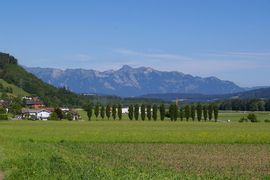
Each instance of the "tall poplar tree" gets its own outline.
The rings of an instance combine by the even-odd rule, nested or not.
[[[199,102],[199,104],[197,104],[197,109],[196,107],[197,113],[197,117],[198,121],[201,121],[202,117],[202,106]]]
[[[141,118],[144,122],[145,118],[145,105],[143,103],[141,106]]]
[[[176,121],[178,117],[178,106],[176,105],[174,105],[174,121]]]
[[[194,105],[191,105],[191,117],[194,122],[195,118],[196,114],[195,115],[196,109]]]
[[[179,111],[180,120],[183,121],[184,115],[183,109],[184,108],[180,107],[180,113]]]
[[[166,114],[165,109],[165,108],[164,104],[161,104],[159,108],[160,112],[160,119],[163,121],[165,117],[165,112]]]
[[[91,103],[87,108],[86,110],[87,112],[88,119],[90,122],[93,112],[93,108]]]
[[[208,107],[208,118],[210,122],[212,120],[213,112],[213,108],[212,104],[209,104]]]
[[[134,108],[134,116],[135,120],[138,120],[139,118],[139,106],[137,103]]]
[[[191,106],[187,105],[185,107],[185,117],[187,121],[189,120],[190,116],[190,107]]]
[[[207,120],[208,116],[208,110],[207,105],[204,105],[203,108],[203,115],[205,122]]]
[[[100,108],[99,104],[96,104],[95,106],[94,113],[96,117],[97,119],[99,115],[99,108]]]
[[[105,116],[105,109],[104,105],[102,105],[100,111],[100,115],[103,120]]]
[[[111,113],[111,106],[108,104],[106,107],[106,116],[109,120],[110,119]]]
[[[116,118],[117,110],[115,109],[117,109],[116,105],[113,105],[112,108],[112,116],[115,121]]]
[[[153,111],[152,116],[154,121],[155,120],[156,122],[157,118],[157,115],[158,107],[155,103],[153,106]]]
[[[174,104],[171,104],[169,107],[169,112],[170,120],[173,121],[174,119],[174,110],[175,112],[174,108]]]
[[[128,110],[128,116],[130,120],[133,120],[133,108],[134,110],[133,105],[129,105]]]
[[[149,103],[147,106],[147,116],[148,120],[151,120],[151,105]]]
[[[216,123],[218,119],[218,112],[219,114],[218,106],[216,104],[214,107],[214,118]]]
[[[120,103],[118,106],[118,110],[117,111],[119,120],[123,119],[122,118],[122,105]]]

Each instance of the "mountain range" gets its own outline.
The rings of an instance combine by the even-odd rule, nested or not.
[[[241,87],[230,81],[221,80],[215,77],[208,77],[204,78],[175,71],[168,72],[166,71],[159,71],[151,68],[145,67],[133,68],[125,64],[123,67],[117,70],[100,71],[81,69],[68,69],[64,70],[53,68],[24,67],[27,71],[35,75],[46,82],[57,87],[66,87],[70,90],[77,93],[91,93],[115,95],[125,97],[129,96],[130,97],[156,93],[196,93],[208,95],[233,93],[246,91],[246,89]]]

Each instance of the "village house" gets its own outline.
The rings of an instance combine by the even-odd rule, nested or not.
[[[39,99],[39,97],[26,96],[22,98],[24,102],[25,106],[29,107],[27,108],[40,109],[45,107],[45,106],[43,102]]]
[[[21,114],[22,112],[22,119],[26,119],[41,120],[48,120],[48,119],[50,116],[52,112],[53,111],[51,111],[47,109],[22,109]]]

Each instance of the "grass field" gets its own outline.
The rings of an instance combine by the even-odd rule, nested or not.
[[[4,173],[6,179],[167,179],[214,179],[228,178],[233,179],[253,179],[270,178],[270,123],[241,123],[235,122],[227,123],[201,122],[137,121],[124,120],[120,121],[81,121],[73,122],[65,121],[61,122],[51,121],[0,121],[0,167]]]

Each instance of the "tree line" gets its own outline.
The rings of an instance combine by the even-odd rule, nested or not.
[[[227,110],[244,111],[270,111],[270,100],[254,99],[234,99],[230,100],[226,100],[218,103],[219,105],[220,110]]]
[[[158,105],[156,104],[150,105],[152,104],[140,104],[142,105],[137,104],[133,105],[132,104],[128,106],[128,110],[127,115],[130,120],[153,120],[155,121],[159,119],[163,121],[165,118],[169,118],[172,121],[181,120],[181,121],[185,120],[187,121],[191,120],[193,121],[197,120],[200,121],[204,120],[205,121],[209,120],[209,121],[213,120],[217,121],[218,119],[219,109],[217,105],[211,104],[206,105],[196,104],[181,106],[174,104],[167,106],[163,104]],[[115,120],[117,119],[122,120],[122,105],[118,104],[119,105],[111,105],[109,104],[105,106],[98,104],[94,105],[90,104],[84,108],[87,113],[88,119],[91,120],[93,116],[103,119],[105,118],[109,119],[111,118]]]

